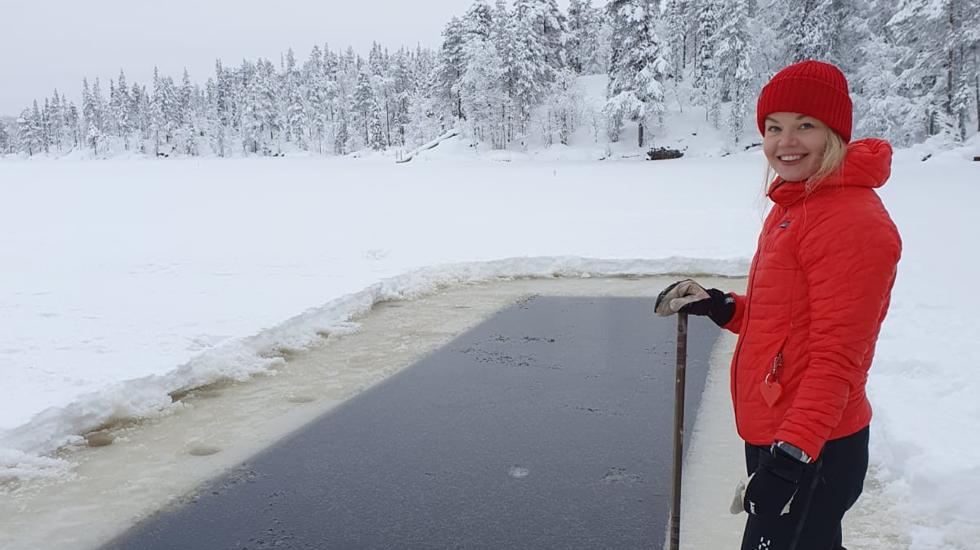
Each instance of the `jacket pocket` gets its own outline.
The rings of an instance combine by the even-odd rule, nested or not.
[[[782,381],[782,377],[784,370],[784,349],[789,336],[785,336],[781,341],[766,367],[762,380],[758,384],[758,390],[761,394],[764,402],[771,409],[783,396],[785,388]]]

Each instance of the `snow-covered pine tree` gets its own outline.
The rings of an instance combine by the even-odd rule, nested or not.
[[[443,125],[444,119],[436,115],[439,111],[438,100],[433,93],[435,87],[436,65],[435,55],[430,51],[418,47],[413,58],[412,83],[408,105],[406,128],[406,144],[413,146],[419,146],[436,137],[447,129]]]
[[[368,145],[373,149],[377,151],[385,149],[386,145],[386,141],[383,112],[376,96],[371,97],[374,102],[372,106],[372,111],[375,116],[372,116],[369,121],[369,140]]]
[[[289,118],[288,107],[289,103],[286,76],[287,71],[285,54],[280,53],[280,61],[278,70],[273,66],[271,73],[266,80],[266,84],[273,92],[276,124],[276,129],[270,136],[270,152],[276,155],[282,154],[284,142],[290,142],[292,130],[289,125]]]
[[[464,32],[462,21],[457,17],[453,17],[443,31],[443,40],[440,50],[437,68],[437,86],[439,90],[439,95],[449,113],[452,120],[458,120],[466,116],[462,109],[462,103],[459,91],[462,76],[466,69],[463,47],[463,38]]]
[[[81,138],[80,121],[79,111],[74,102],[69,102],[68,108],[65,115],[66,126],[70,135],[71,143],[71,147],[75,148],[79,147]]]
[[[339,114],[337,110],[340,104],[338,98],[341,94],[340,58],[338,54],[332,51],[327,43],[323,45],[322,52],[322,63],[320,79],[315,87],[318,102],[323,101],[317,109],[323,132],[321,146],[322,152],[337,151],[335,142],[337,134]]]
[[[269,144],[273,138],[275,130],[274,123],[277,119],[277,107],[275,101],[275,94],[270,96],[267,84],[265,82],[269,71],[267,67],[272,64],[259,59],[255,66],[244,60],[239,72],[243,80],[242,95],[240,99],[242,117],[241,126],[243,153],[270,154]]]
[[[507,110],[508,99],[505,88],[505,70],[504,63],[491,37],[493,30],[492,8],[486,0],[477,0],[463,18],[464,38],[463,48],[466,68],[461,83],[461,95],[463,103],[463,111],[467,113],[466,126],[471,136],[478,141],[489,141],[494,149],[501,149],[506,145],[507,133],[503,117]]]
[[[492,26],[493,26],[493,12],[494,8],[491,7],[488,0],[474,0],[472,4],[463,17],[462,22],[462,26],[464,38],[464,43],[470,41],[475,34],[478,39],[489,40]]]
[[[34,146],[35,152],[48,152],[47,145],[45,122],[43,114],[43,110],[39,108],[38,100],[34,100],[31,115],[33,130]]]
[[[83,79],[83,98],[82,113],[84,137],[88,146],[92,147],[94,153],[98,155],[104,143],[105,137],[102,124],[104,106],[104,101],[101,96],[99,79],[97,77],[90,91],[88,84],[87,79]]]
[[[131,103],[130,108],[130,116],[134,123],[134,130],[137,134],[137,138],[140,151],[145,153],[147,143],[151,138],[151,97],[147,90],[146,86],[134,83],[130,92]]]
[[[285,65],[280,79],[282,92],[282,118],[284,125],[283,136],[285,140],[303,148],[308,148],[303,135],[306,117],[306,84],[297,64],[293,50],[289,48],[285,57]]]
[[[666,23],[665,39],[670,48],[671,77],[676,81],[682,81],[684,77],[684,71],[687,65],[690,22],[693,18],[688,12],[691,8],[689,0],[667,0],[664,12]]]
[[[33,156],[36,151],[37,129],[35,120],[30,109],[24,109],[17,119],[17,136],[21,152],[25,153],[29,156]],[[34,103],[36,107],[36,99]]]
[[[355,79],[360,72],[361,65],[364,61],[357,55],[352,46],[348,46],[340,56],[339,59],[339,70],[348,77],[353,76]]]
[[[162,143],[166,138],[167,126],[166,122],[164,81],[159,74],[158,68],[154,67],[152,83],[153,94],[150,100],[148,118],[149,128],[153,144],[153,153],[154,157],[161,156],[160,148]],[[84,104],[85,100],[83,95],[83,115],[85,110]]]
[[[86,139],[88,127],[89,112],[91,108],[90,88],[88,82],[87,77],[83,77],[81,103],[81,109],[79,113],[79,122],[80,136],[82,140]]]
[[[583,12],[583,0],[575,0],[571,0],[567,12],[567,20],[568,32],[566,44],[567,59],[569,67],[574,71],[580,75],[583,71],[583,65],[580,53],[583,29],[588,28],[588,24],[584,20],[585,15]],[[589,5],[591,5],[591,0],[584,0]]]
[[[232,84],[231,89],[231,111],[230,118],[233,130],[232,135],[237,137],[241,145],[243,154],[247,154],[257,142],[253,134],[254,127],[246,131],[246,124],[254,123],[255,110],[249,107],[251,89],[250,88],[251,82],[255,79],[256,65],[243,59],[243,62],[234,69],[229,71]],[[261,142],[261,135],[256,137]]]
[[[304,94],[301,125],[303,130],[304,141],[307,145],[307,150],[313,150],[322,155],[327,122],[328,98],[327,92],[328,84],[326,77],[322,51],[318,45],[314,45],[312,50],[302,68],[302,78]]]
[[[44,104],[40,114],[41,140],[41,146],[46,154],[50,153],[53,141],[52,138],[52,127],[50,106],[50,102],[48,98],[45,98]]]
[[[171,76],[167,75],[161,78],[161,108],[164,124],[164,141],[169,145],[171,150],[173,150],[174,135],[181,124],[180,119],[181,117],[179,103],[179,90]]]
[[[60,97],[62,117],[60,138],[62,151],[66,152],[70,151],[77,146],[76,140],[77,128],[77,109],[72,101],[70,101],[64,93],[59,93]]]
[[[839,66],[848,77],[852,91],[855,89],[853,75],[857,73],[865,63],[874,61],[865,58],[862,50],[866,43],[878,37],[885,38],[884,27],[894,11],[893,3],[882,5],[876,0],[852,0],[834,4],[835,21],[833,29],[831,49],[826,58]]]
[[[603,65],[600,57],[599,34],[601,23],[601,11],[592,5],[592,0],[571,0],[568,10],[568,36],[566,46],[569,66],[578,74],[594,74],[601,71]]]
[[[227,144],[230,152],[233,141],[243,142],[244,100],[246,96],[245,88],[247,83],[246,75],[241,72],[247,65],[243,64],[235,68],[227,68],[223,66],[219,77],[216,73],[216,83],[218,90],[219,102],[218,106],[223,125],[226,130],[228,138]]]
[[[753,84],[755,80],[751,60],[751,37],[749,24],[747,0],[727,0],[725,11],[726,16],[722,19],[718,34],[715,56],[718,72],[714,85],[721,87],[721,92],[714,95],[727,97],[730,104],[730,109],[727,125],[732,142],[738,144],[743,132],[748,100],[754,93]]]
[[[810,59],[839,62],[831,56],[837,47],[840,13],[843,3],[838,0],[798,0],[789,4],[796,6],[785,26],[792,31],[792,61],[797,62]]]
[[[533,110],[541,101],[557,78],[557,72],[553,65],[547,62],[549,45],[538,29],[539,20],[536,10],[530,9],[536,6],[529,2],[522,17],[516,7],[510,22],[509,36],[513,38],[513,46],[507,69],[508,71],[515,124],[514,139],[521,142],[522,146],[527,146],[528,126]]]
[[[71,102],[65,94],[56,91],[60,98],[61,114],[60,146],[63,152],[71,151],[77,144],[75,140],[77,132],[77,109],[72,101]]]
[[[975,124],[974,128],[976,132],[980,132],[980,43],[974,41],[974,45],[970,48],[972,52],[972,58],[973,88],[974,92],[973,97],[973,101],[975,118],[974,120]],[[967,76],[965,80],[969,81],[968,75],[970,71],[964,71]]]
[[[333,73],[335,79],[337,92],[332,101],[331,111],[336,129],[333,139],[335,152],[342,155],[355,150],[361,147],[357,125],[352,106],[354,102],[353,96],[356,89],[359,72],[358,60],[354,53],[352,48],[348,47],[346,51],[337,56],[336,68]]]
[[[117,107],[118,99],[118,95],[115,82],[111,77],[109,83],[109,94],[106,107],[105,120],[106,130],[110,137],[119,137],[121,134],[118,124]]]
[[[176,91],[175,98],[174,130],[175,142],[175,148],[179,153],[196,156],[198,152],[197,136],[198,132],[195,111],[195,97],[196,93],[187,69],[184,68],[181,85]]]
[[[348,144],[350,140],[350,127],[348,121],[348,110],[344,109],[337,112],[335,122],[336,130],[334,138],[334,154],[343,155],[348,152]]]
[[[543,56],[543,62],[548,66],[550,75],[549,84],[557,78],[557,72],[568,66],[565,44],[568,34],[568,27],[566,18],[557,5],[556,0],[515,0],[514,5],[514,15],[516,19],[528,21],[530,30],[537,36],[542,48]]]
[[[641,148],[645,142],[645,132],[653,116],[662,116],[664,109],[664,90],[663,83],[669,71],[669,49],[659,36],[656,27],[657,7],[646,0],[613,0],[607,5],[613,26],[613,47],[605,111],[610,125],[610,139],[618,141],[622,121],[629,120],[638,124],[638,144]]]
[[[598,32],[597,37],[598,44],[597,61],[599,64],[596,73],[601,74],[609,74],[612,52],[612,45],[613,25],[609,10],[603,7],[599,12]]]
[[[217,153],[219,157],[226,157],[228,150],[228,115],[230,95],[229,90],[230,83],[220,59],[217,59],[215,65],[215,75],[213,79],[209,79],[206,89],[208,99],[207,106],[207,131],[212,152]]]
[[[7,124],[4,120],[0,120],[0,155],[5,155],[12,152],[12,142],[10,134],[7,128]]]
[[[839,40],[832,56],[844,71],[849,83],[854,111],[854,136],[885,136],[897,146],[910,144],[911,137],[906,128],[914,117],[911,103],[900,95],[900,85],[896,69],[903,50],[894,43],[892,33],[883,31],[896,10],[894,3],[883,3],[876,0],[854,0],[842,8],[843,20],[839,22]]]
[[[124,149],[129,151],[133,128],[133,121],[131,118],[131,103],[130,92],[124,72],[121,68],[114,92],[110,98],[110,110],[116,135],[122,138]]]
[[[866,57],[866,62],[858,69],[848,76],[851,85],[855,116],[854,120],[855,126],[853,134],[857,136],[886,136],[897,146],[906,146],[912,143],[923,130],[922,125],[916,122],[921,118],[914,102],[900,94],[902,84],[894,69],[899,63],[901,51],[888,42],[884,36],[875,35],[861,45],[860,50]]]
[[[68,96],[55,90],[55,94],[58,95],[61,106],[61,129],[58,135],[58,138],[62,152],[71,151],[75,145],[75,133],[79,130],[73,125],[77,124],[77,116],[74,120],[72,111],[75,107],[75,104],[68,100]]]
[[[54,151],[59,154],[64,153],[66,145],[66,137],[67,133],[65,125],[66,103],[64,99],[55,88],[49,104],[49,120],[51,136],[51,145]]]
[[[521,117],[517,114],[517,84],[518,72],[516,68],[518,57],[516,38],[513,34],[515,22],[512,14],[508,8],[506,0],[495,0],[492,17],[492,23],[490,31],[490,41],[494,46],[503,71],[503,76],[500,84],[506,99],[500,106],[499,118],[504,134],[504,143],[508,144],[514,140],[517,133],[515,128],[516,120]]]
[[[339,118],[338,109],[341,103],[338,98],[343,97],[343,85],[340,68],[340,58],[336,53],[330,50],[329,46],[325,44],[323,51],[323,86],[318,90],[323,96],[324,104],[322,108],[321,116],[324,121],[324,137],[325,143],[323,147],[325,151],[329,149],[334,150]]]
[[[374,115],[375,102],[369,74],[365,71],[358,71],[349,106],[353,109],[350,113],[350,139],[351,149],[355,151],[369,147],[371,132],[371,120]]]
[[[697,20],[698,24],[694,55],[694,65],[692,73],[692,84],[696,101],[706,109],[706,120],[710,121],[717,129],[720,125],[721,86],[717,83],[720,72],[715,54],[718,49],[719,34],[718,29],[722,22],[724,14],[724,0],[705,0],[698,5]]]
[[[55,151],[59,153],[63,152],[65,139],[64,116],[64,106],[61,98],[56,88],[51,98],[45,107],[48,112],[49,137],[51,146]]]
[[[374,41],[368,61],[368,69],[374,94],[378,107],[383,136],[384,148],[392,143],[391,136],[397,91],[395,90],[394,79],[392,75],[390,53]]]
[[[887,24],[902,43],[911,44],[901,62],[901,80],[911,100],[916,103],[921,123],[919,138],[942,134],[954,141],[962,141],[966,137],[972,112],[970,105],[973,91],[977,76],[976,50],[980,34],[980,0],[903,0],[899,10]]]
[[[475,38],[467,42],[465,49],[468,58],[467,69],[463,76],[462,87],[463,108],[467,114],[466,125],[471,136],[478,141],[488,141],[496,150],[506,147],[507,134],[504,116],[508,99],[503,86],[504,72],[502,61],[492,41],[484,39]]]
[[[879,6],[878,0],[852,0],[847,2],[838,2],[834,4],[835,21],[832,30],[833,39],[827,59],[832,61],[840,67],[846,75],[853,75],[867,60],[860,55],[861,48],[876,35],[884,34],[884,25],[890,17],[882,16],[889,11],[886,6]],[[875,26],[870,25],[871,21],[878,21]]]
[[[92,112],[94,119],[94,125],[99,129],[99,138],[104,146],[109,135],[108,130],[109,130],[107,101],[102,92],[101,78],[96,77],[92,86],[91,94],[92,106]]]
[[[220,156],[224,156],[224,133],[220,123],[220,117],[218,113],[218,100],[217,85],[214,78],[208,78],[205,84],[204,92],[205,94],[204,126],[203,131],[206,137],[210,150]]]
[[[975,119],[976,126],[975,127],[977,132],[980,132],[980,43],[975,39],[971,48],[972,54],[972,65],[974,93],[973,98],[976,118]]]
[[[223,68],[222,75],[217,80],[219,102],[218,106],[223,125],[226,130],[228,138],[227,144],[230,156],[234,140],[243,143],[244,132],[243,134],[244,113],[247,79],[240,71],[245,65],[234,68]]]
[[[392,106],[391,117],[391,129],[389,141],[389,146],[394,145],[401,146],[405,145],[406,133],[405,127],[408,121],[408,104],[413,84],[411,53],[404,48],[399,48],[391,58],[389,73],[389,83],[391,91],[391,102]]]
[[[360,133],[359,137],[363,140],[362,146],[378,150],[384,147],[383,117],[371,81],[371,76],[367,72],[367,67],[359,73],[354,95],[354,108],[355,126]]]
[[[559,71],[556,82],[551,86],[551,90],[545,100],[544,116],[542,122],[542,131],[547,145],[553,144],[555,137],[562,145],[568,145],[572,135],[580,125],[582,106],[581,92],[577,86],[577,75],[570,67]]]
[[[27,127],[28,133],[22,134],[21,141],[29,146],[31,154],[36,154],[42,152],[44,144],[43,127],[43,122],[40,109],[37,100],[34,99],[31,110],[27,112]]]
[[[331,50],[328,44],[325,44],[323,50],[323,59],[324,73],[330,82],[335,84],[340,70],[340,59],[339,55]]]
[[[260,119],[265,147],[263,154],[272,154],[273,149],[277,155],[282,153],[281,145],[284,123],[280,106],[283,102],[281,98],[281,88],[275,68],[272,62],[266,59],[260,59],[256,67],[254,78],[256,85],[253,91],[253,96]]]
[[[949,8],[949,26],[952,31],[952,40],[956,45],[950,53],[949,62],[953,68],[952,75],[950,105],[951,114],[955,122],[959,140],[965,140],[975,127],[980,131],[980,0],[953,0]],[[970,120],[975,113],[978,118],[972,126]]]

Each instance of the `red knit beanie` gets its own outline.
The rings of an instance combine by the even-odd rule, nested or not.
[[[847,142],[851,140],[852,120],[852,103],[848,93],[848,85],[844,74],[834,65],[818,61],[808,60],[788,66],[776,74],[763,89],[759,97],[757,107],[757,121],[760,132],[765,135],[765,119],[767,115],[777,112],[791,112],[804,114],[818,119],[831,128]]]

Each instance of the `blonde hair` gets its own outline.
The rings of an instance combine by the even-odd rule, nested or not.
[[[813,192],[822,180],[839,172],[843,167],[847,151],[847,145],[841,136],[828,127],[828,132],[821,164],[816,172],[805,181],[805,189],[807,194]],[[777,175],[771,165],[766,162],[765,193],[768,192]]]

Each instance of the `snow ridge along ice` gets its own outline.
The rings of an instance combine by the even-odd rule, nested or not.
[[[81,434],[115,422],[163,414],[178,404],[171,395],[223,380],[244,380],[256,375],[274,373],[273,368],[284,364],[283,353],[307,349],[329,335],[357,330],[356,316],[365,314],[378,302],[414,299],[453,285],[478,283],[496,279],[528,278],[649,276],[676,273],[697,273],[730,277],[745,276],[748,268],[748,258],[717,259],[676,257],[660,259],[607,260],[576,257],[538,257],[534,258],[511,258],[493,261],[446,264],[417,269],[398,276],[384,279],[360,291],[337,298],[251,336],[229,340],[165,374],[147,376],[118,382],[97,391],[85,394],[65,406],[51,407],[34,416],[29,422],[0,433],[0,478],[58,477],[70,474],[70,465],[63,460],[43,456],[63,446],[82,442]]]

